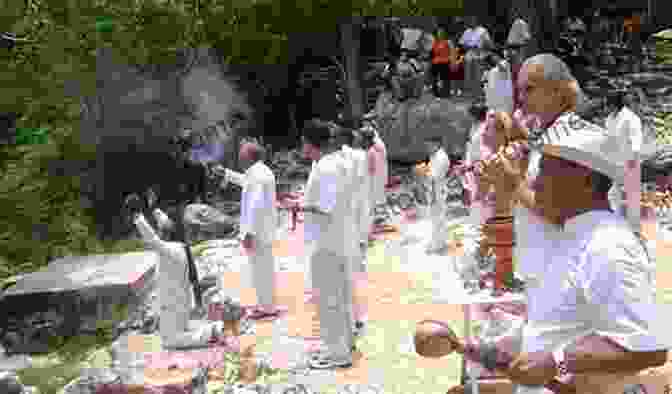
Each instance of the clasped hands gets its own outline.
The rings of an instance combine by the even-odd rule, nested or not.
[[[496,154],[491,158],[477,164],[476,169],[476,173],[479,177],[479,182],[483,186],[493,185],[498,196],[512,196],[517,191],[524,180],[527,169],[527,160],[520,157],[518,151],[525,148],[527,144],[526,142],[512,142],[505,146],[500,148]]]

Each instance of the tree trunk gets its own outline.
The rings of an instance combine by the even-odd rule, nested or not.
[[[345,22],[340,25],[341,35],[341,43],[345,61],[345,72],[348,108],[348,117],[351,119],[360,119],[365,112],[362,86],[361,82],[360,35],[363,21],[363,17],[353,16],[349,22]]]

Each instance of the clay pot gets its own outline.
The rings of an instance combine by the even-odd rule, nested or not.
[[[224,327],[223,328],[223,334],[227,336],[231,336],[238,337],[240,336],[240,325],[241,321],[239,320],[224,320],[223,323]]]
[[[241,353],[240,370],[240,380],[244,383],[253,383],[257,380],[258,374],[257,365],[256,360],[254,356],[254,345],[247,348]]]
[[[492,248],[496,258],[495,269],[495,289],[502,289],[507,281],[513,274],[514,269],[513,264],[513,249],[515,244],[514,240],[513,225],[513,217],[495,217],[487,221],[485,225],[485,232],[488,246]]]

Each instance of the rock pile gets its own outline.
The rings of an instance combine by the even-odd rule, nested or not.
[[[20,379],[15,372],[9,371],[0,371],[0,393],[7,394],[39,394],[39,391],[34,387],[29,386],[25,386],[21,383]]]

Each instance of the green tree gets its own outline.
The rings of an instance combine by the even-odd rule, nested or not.
[[[105,244],[93,236],[91,213],[80,203],[81,173],[95,157],[95,148],[81,144],[80,123],[82,111],[91,109],[81,97],[93,97],[96,92],[96,53],[99,48],[111,48],[118,61],[158,70],[184,60],[184,48],[211,46],[219,49],[228,64],[280,64],[288,62],[288,34],[299,32],[333,31],[350,15],[374,16],[456,14],[462,5],[461,0],[443,2],[424,0],[373,1],[358,0],[351,2],[314,0],[115,0],[10,0],[3,3],[0,24],[16,35],[27,40],[10,49],[0,47],[0,84],[4,87],[0,99],[0,112],[15,112],[21,114],[17,127],[25,129],[48,128],[48,141],[43,144],[1,146],[0,181],[0,278],[36,269],[45,263],[48,257],[138,248],[138,243]]]

